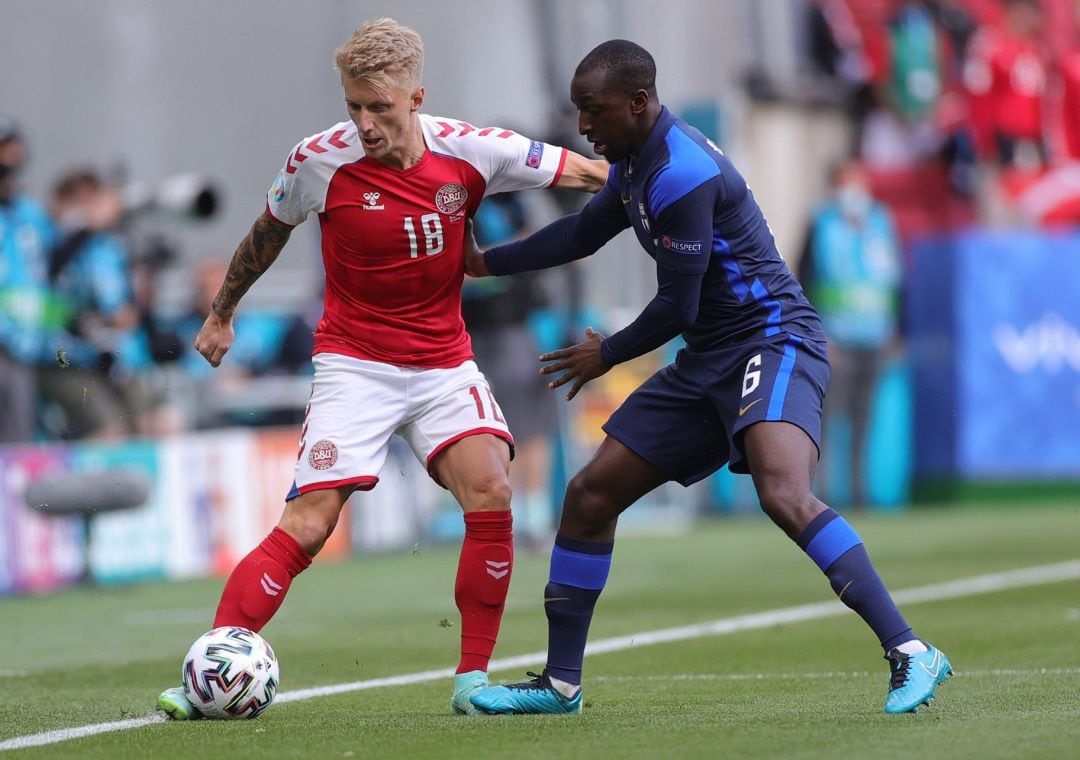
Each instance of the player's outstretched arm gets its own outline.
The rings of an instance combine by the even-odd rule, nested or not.
[[[484,267],[489,274],[499,276],[554,267],[592,255],[619,232],[630,225],[618,192],[609,184],[605,184],[580,212],[567,215],[549,224],[525,238],[483,251]]]
[[[233,317],[237,304],[250,287],[274,262],[289,239],[292,229],[264,212],[255,222],[248,234],[238,247],[232,258],[225,279],[214,300],[211,311],[195,339],[194,347],[212,366],[217,367],[231,346],[234,339]]]
[[[553,186],[561,189],[580,190],[594,193],[599,191],[606,183],[610,167],[606,161],[589,159],[567,148],[566,153],[566,162],[562,172],[557,181]]]

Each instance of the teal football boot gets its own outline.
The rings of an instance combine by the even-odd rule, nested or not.
[[[189,720],[202,719],[202,715],[194,705],[187,698],[183,687],[173,687],[166,690],[159,695],[156,710],[164,712],[171,720]]]
[[[485,671],[476,670],[454,675],[454,691],[451,701],[451,710],[453,714],[464,715],[476,715],[479,711],[470,703],[470,697],[489,685],[488,675]]]
[[[546,671],[539,675],[532,672],[526,674],[533,679],[526,682],[485,688],[472,697],[472,703],[481,713],[497,715],[526,714],[580,714],[582,707],[582,693],[581,689],[573,698],[567,698],[553,687]]]
[[[889,690],[883,712],[893,714],[898,713],[917,712],[920,705],[929,705],[935,694],[936,687],[953,674],[951,663],[945,654],[928,643],[923,642],[929,651],[913,654],[906,654],[892,648],[884,657],[890,662],[891,674]]]

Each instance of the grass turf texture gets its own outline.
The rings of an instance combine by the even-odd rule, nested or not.
[[[470,758],[527,756],[602,757],[1068,757],[1080,746],[1080,594],[1075,580],[903,607],[915,630],[948,652],[959,674],[940,688],[934,706],[915,715],[887,716],[880,712],[889,675],[877,643],[855,614],[598,655],[586,659],[585,711],[577,718],[536,716],[470,719],[448,715],[449,679],[278,704],[255,721],[168,723],[5,753],[0,757],[57,758],[239,757],[310,758]],[[158,691],[179,683],[180,660],[191,642],[208,627],[222,582],[216,580],[74,591],[43,597],[0,600],[0,739],[150,714]],[[456,550],[420,549],[332,565],[316,564],[294,584],[286,606],[263,632],[280,657],[283,691],[445,668],[455,663],[459,631],[452,595]],[[619,538],[611,578],[593,623],[592,640],[832,599],[826,580],[800,551],[764,519],[704,522],[686,536]],[[1080,507],[1035,505],[941,510],[853,518],[888,586],[897,589],[1080,558]],[[546,578],[547,556],[519,554],[497,658],[541,650],[547,645],[539,598]],[[519,680],[524,669],[493,674],[496,681]]]

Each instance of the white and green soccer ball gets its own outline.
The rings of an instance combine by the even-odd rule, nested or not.
[[[279,685],[279,665],[273,649],[260,635],[246,628],[225,626],[216,628],[200,636],[189,649],[183,664],[183,688],[188,699],[204,717],[216,719],[256,718],[273,703]]]

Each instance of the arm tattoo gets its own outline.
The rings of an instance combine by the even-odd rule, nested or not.
[[[282,224],[264,214],[254,223],[247,237],[241,242],[231,260],[225,280],[214,300],[212,307],[215,314],[224,319],[231,317],[239,301],[252,285],[270,266],[277,258],[290,236],[292,228]]]

